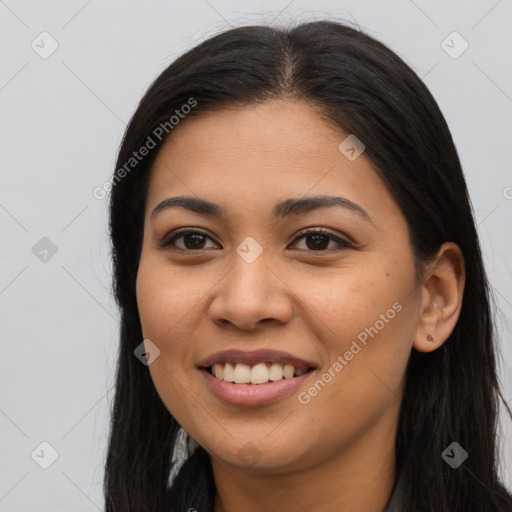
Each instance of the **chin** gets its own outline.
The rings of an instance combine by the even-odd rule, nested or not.
[[[301,453],[297,453],[297,444],[295,444],[295,449],[287,443],[284,443],[277,440],[277,448],[263,439],[259,441],[248,441],[244,443],[231,444],[223,450],[221,446],[216,445],[214,450],[209,450],[205,447],[212,459],[217,459],[223,464],[229,466],[232,470],[257,474],[279,474],[304,469],[312,464],[311,454]]]

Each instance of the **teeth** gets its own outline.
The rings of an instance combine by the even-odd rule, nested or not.
[[[218,377],[228,382],[234,382],[234,366],[229,363],[224,364],[223,375],[222,377]]]
[[[308,368],[296,368],[290,364],[282,365],[278,363],[273,363],[269,364],[262,362],[252,366],[241,363],[234,364],[230,363],[221,364],[217,363],[212,366],[212,372],[214,376],[227,382],[233,382],[239,384],[263,384],[272,381],[277,381],[283,379],[290,379],[295,376],[299,376],[307,372]]]
[[[270,366],[269,373],[269,380],[273,381],[280,380],[283,378],[283,368],[281,364],[274,363]]]
[[[244,364],[236,364],[234,371],[234,382],[239,384],[242,383],[247,383],[251,382],[251,366]]]
[[[292,365],[287,365],[289,364],[285,365],[283,372],[284,377],[287,379],[293,378],[294,374],[294,366]]]
[[[269,371],[265,363],[259,363],[252,367],[250,371],[250,382],[253,384],[259,384],[268,382],[269,378]]]
[[[220,364],[215,364],[212,369],[213,373],[213,375],[221,379],[223,379],[224,375],[224,365]]]

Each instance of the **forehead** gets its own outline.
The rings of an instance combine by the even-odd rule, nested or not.
[[[327,123],[315,108],[306,103],[292,100],[275,100],[252,106],[226,109],[203,114],[199,117],[186,119],[176,126],[158,154],[152,169],[148,193],[148,203],[150,208],[171,195],[194,195],[235,207],[273,206],[279,198],[300,197],[310,194],[341,195],[367,207],[378,197],[382,207],[393,207],[392,200],[369,158],[363,153],[354,160],[350,160],[338,147],[350,134]]]

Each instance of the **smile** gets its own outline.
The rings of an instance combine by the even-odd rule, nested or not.
[[[217,363],[207,369],[212,376],[229,383],[261,385],[265,383],[279,381],[283,379],[291,379],[299,376],[311,370],[313,368],[297,367],[291,364],[269,363],[261,362],[254,365],[239,363]]]
[[[238,406],[252,406],[268,404],[281,400],[295,393],[299,392],[305,381],[310,378],[319,371],[320,364],[316,362],[285,351],[278,351],[271,349],[243,350],[234,348],[205,356],[196,364],[208,391],[223,402]]]
[[[242,364],[227,364],[219,365],[224,372],[222,378],[213,375],[213,367],[199,369],[207,388],[215,397],[228,404],[241,407],[247,407],[265,405],[280,401],[294,394],[299,393],[305,382],[318,372],[315,368],[309,368],[299,371],[300,375],[295,375],[298,370],[294,370],[294,375],[290,377],[293,366],[272,369],[273,364],[268,367],[266,363],[259,363],[253,366]],[[240,369],[236,372],[237,380],[247,380],[250,371],[252,381],[252,373],[255,367],[255,381],[266,379],[266,381],[256,384],[252,382],[230,382],[226,381],[226,366],[228,365],[227,373],[232,372],[234,379],[237,365]],[[280,370],[284,375],[277,380],[271,380],[269,376],[277,377]],[[285,371],[288,377],[284,376]],[[235,367],[230,370],[230,366]],[[264,370],[261,365],[265,366]]]

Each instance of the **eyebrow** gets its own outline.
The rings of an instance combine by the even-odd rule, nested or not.
[[[294,199],[288,199],[278,203],[273,208],[272,215],[277,218],[284,218],[291,215],[298,215],[322,208],[335,207],[342,207],[353,212],[365,220],[373,223],[372,219],[366,211],[359,205],[343,197],[322,195],[304,198]],[[151,221],[160,213],[170,208],[179,207],[204,215],[212,216],[224,219],[227,215],[227,211],[219,205],[201,198],[185,196],[168,197],[160,202],[153,210],[151,214]]]

